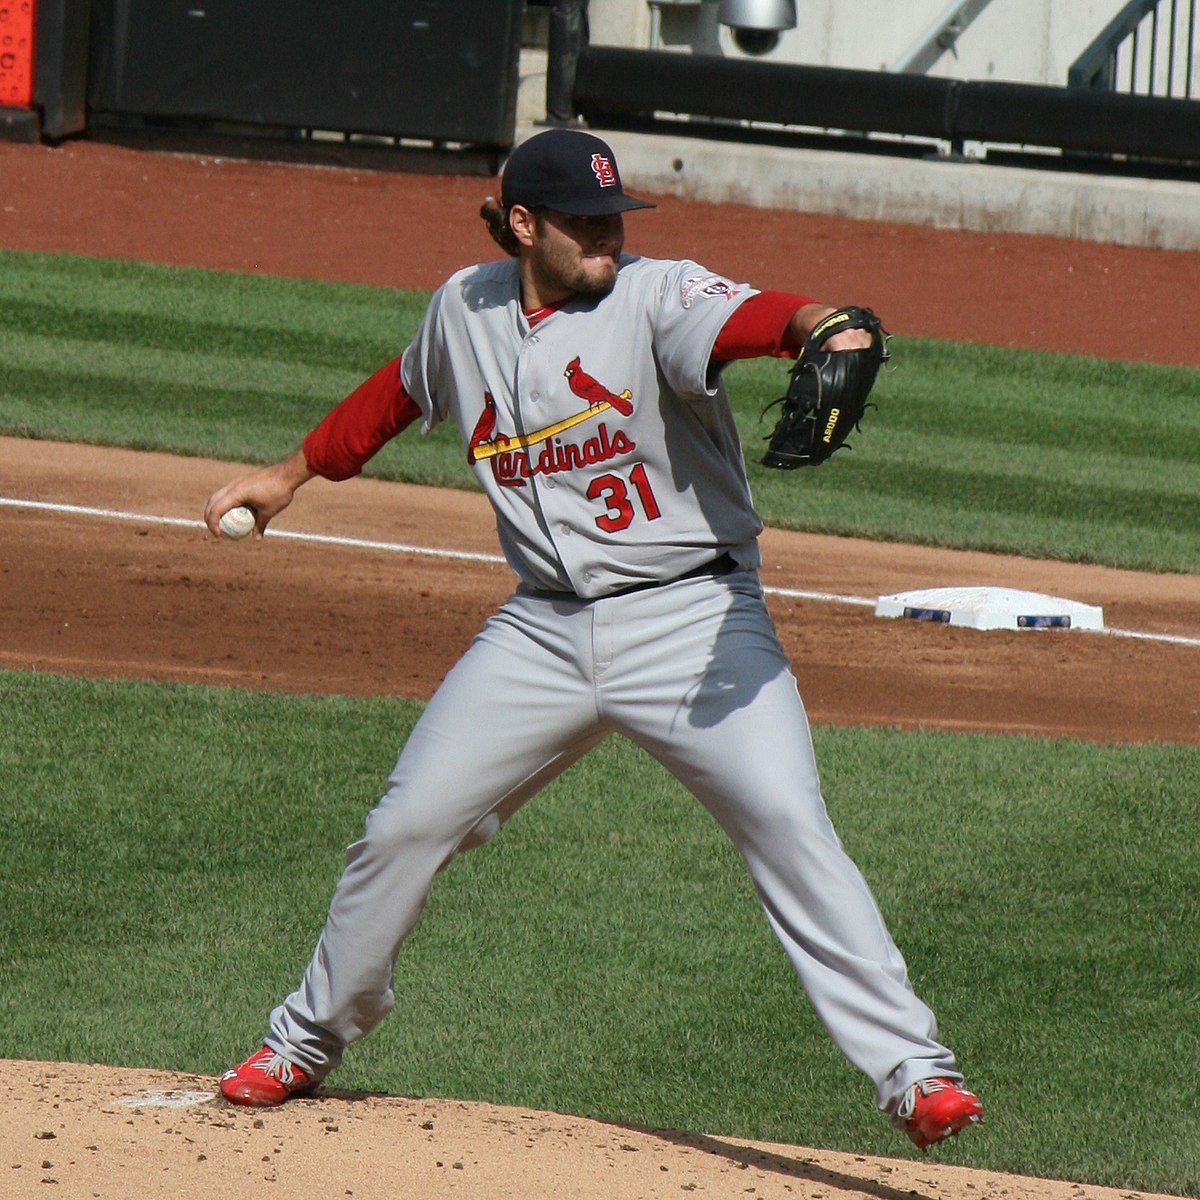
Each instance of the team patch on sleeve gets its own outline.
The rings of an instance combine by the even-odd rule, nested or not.
[[[681,304],[686,309],[690,309],[698,299],[718,299],[731,300],[739,294],[734,284],[723,276],[711,275],[692,276],[684,280],[681,285]]]

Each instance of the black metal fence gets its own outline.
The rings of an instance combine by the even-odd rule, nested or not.
[[[1125,6],[1068,70],[1068,86],[1119,92],[1188,99],[1200,97],[1200,56],[1197,51],[1200,34],[1196,19],[1197,0],[1134,0]]]

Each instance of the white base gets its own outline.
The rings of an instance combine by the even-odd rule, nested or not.
[[[1000,587],[945,587],[917,590],[879,597],[875,609],[876,617],[915,619],[985,630],[1035,628],[1103,630],[1104,626],[1102,608],[1061,598]]]

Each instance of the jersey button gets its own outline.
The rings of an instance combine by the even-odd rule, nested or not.
[[[530,397],[531,401],[536,402],[541,399],[541,395],[539,391],[534,391],[530,393]]]

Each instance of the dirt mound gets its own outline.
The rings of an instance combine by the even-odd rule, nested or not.
[[[399,1195],[435,1200],[468,1196],[475,1200],[630,1200],[692,1193],[712,1197],[749,1196],[761,1200],[995,1200],[1131,1200],[1131,1192],[976,1171],[924,1161],[881,1159],[706,1135],[651,1130],[511,1107],[331,1091],[270,1111],[241,1110],[220,1098],[213,1079],[155,1071],[0,1060],[0,1089],[5,1115],[1,1168],[5,1195],[14,1200],[129,1200],[213,1200],[238,1195],[264,1195],[283,1200],[346,1196],[362,1200],[392,1200]]]

